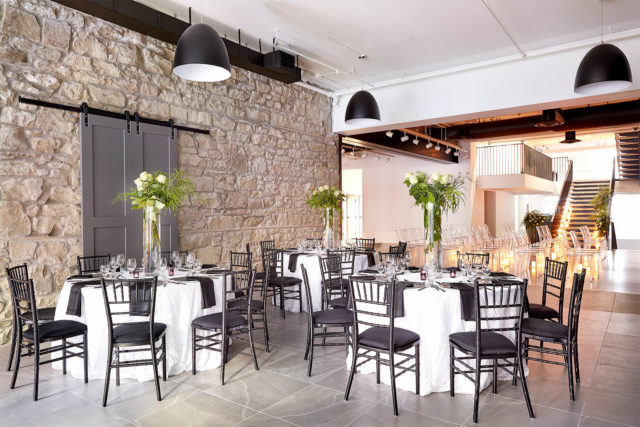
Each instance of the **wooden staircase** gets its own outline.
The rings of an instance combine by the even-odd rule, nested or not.
[[[568,196],[564,206],[564,212],[556,230],[553,230],[555,236],[559,232],[564,232],[568,234],[571,231],[576,231],[581,238],[578,227],[587,225],[593,235],[595,231],[595,222],[592,216],[594,213],[592,204],[592,200],[602,186],[609,187],[610,182],[605,180],[591,180],[589,181],[572,181]]]
[[[637,132],[624,132],[616,134],[616,138],[617,160],[620,180],[636,180],[640,179],[640,132],[636,131]]]

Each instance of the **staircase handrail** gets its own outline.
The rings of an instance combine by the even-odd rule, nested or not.
[[[569,193],[573,180],[573,161],[569,159],[569,163],[563,184],[557,204],[554,213],[551,230],[554,233],[553,238],[557,238],[557,231],[559,228],[562,217],[563,212]]]

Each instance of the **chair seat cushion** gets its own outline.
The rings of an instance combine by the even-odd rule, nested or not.
[[[87,329],[86,325],[77,321],[67,320],[60,320],[56,321],[52,321],[47,323],[40,324],[39,329],[39,336],[41,340],[48,340],[71,337],[83,334]],[[23,335],[30,340],[34,340],[34,332],[32,327],[30,327],[23,332]]]
[[[529,304],[529,309],[528,313],[530,318],[545,319],[559,319],[558,311],[550,307],[539,304]]]
[[[503,356],[517,353],[517,347],[507,337],[499,333],[490,331],[483,331],[481,334],[481,345],[480,354],[483,356]],[[474,354],[477,352],[476,345],[476,331],[472,332],[462,332],[449,335],[450,342],[454,344],[458,347],[466,351]]]
[[[348,302],[349,298],[347,297],[340,297],[338,298],[330,299],[329,302],[329,306],[335,308],[348,308]]]
[[[243,311],[247,309],[247,298],[246,297],[242,298],[237,298],[233,300],[228,301],[227,306],[229,310],[238,311]],[[261,311],[264,309],[264,305],[263,301],[254,299],[251,304],[252,308],[252,311]]]
[[[318,324],[333,325],[344,325],[353,324],[353,312],[345,308],[337,308],[333,309],[318,311],[313,313],[313,317],[314,323]]]
[[[150,343],[150,330],[148,322],[141,322],[139,323],[133,323],[115,327],[113,331],[113,339],[114,343],[125,344],[133,344],[135,343],[146,344]],[[154,323],[154,342],[159,340],[166,330],[166,325],[162,323]]]
[[[204,329],[215,329],[222,330],[222,313],[216,313],[203,316],[197,318],[192,321],[192,325]],[[236,312],[227,312],[226,317],[226,323],[227,329],[235,328],[247,325],[247,321],[243,316]]]
[[[358,339],[360,344],[370,347],[385,350],[389,350],[389,327],[371,327],[360,334]],[[394,351],[402,350],[410,347],[420,340],[418,333],[405,329],[396,327],[394,330]]]
[[[286,276],[281,276],[277,277],[274,277],[269,279],[268,285],[271,286],[282,286],[286,287],[298,285],[302,283],[302,280],[298,278]]]
[[[528,319],[523,319],[521,328],[523,334],[527,334],[555,339],[568,339],[568,327],[558,322],[541,319],[530,318]]]

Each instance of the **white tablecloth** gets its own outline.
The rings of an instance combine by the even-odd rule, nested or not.
[[[156,299],[155,322],[166,324],[167,368],[168,375],[175,375],[192,368],[191,357],[191,321],[197,317],[221,311],[223,276],[209,276],[214,282],[216,306],[202,310],[202,296],[199,281],[169,283],[165,285],[158,285]],[[81,290],[82,300],[82,311],[80,317],[66,314],[71,287],[71,283],[67,281],[62,288],[56,309],[55,320],[65,319],[79,321],[87,325],[89,354],[88,363],[89,379],[101,379],[105,378],[108,352],[108,327],[102,290],[99,286],[95,287],[86,286]],[[196,358],[198,370],[214,369],[220,366],[220,353],[211,351],[199,351]],[[147,381],[153,379],[153,370],[151,366],[121,368],[121,377]],[[67,368],[71,375],[77,378],[83,378],[83,362],[80,357],[67,358]],[[131,355],[121,355],[121,357],[150,358],[150,352],[141,352]],[[62,362],[53,362],[53,369],[62,370]]]
[[[304,265],[307,271],[311,296],[313,304],[313,311],[318,311],[322,309],[322,285],[319,256],[325,256],[326,252],[322,251],[316,255],[298,255],[295,272],[289,271],[289,259],[290,253],[285,252],[283,258],[284,272],[284,276],[295,277],[302,280],[302,272],[301,265]],[[369,267],[368,256],[359,254],[355,256],[354,265],[354,274]],[[285,310],[293,312],[299,312],[299,304],[297,300],[285,300]],[[302,285],[302,305],[303,311],[307,312],[307,300],[304,289],[304,285]],[[276,304],[279,305],[279,301],[276,297]]]
[[[456,289],[445,289],[445,293],[431,288],[420,290],[416,288],[406,288],[404,292],[404,317],[395,317],[395,326],[413,331],[420,335],[420,395],[427,395],[433,392],[444,392],[450,390],[449,373],[450,360],[449,335],[458,332],[475,332],[476,322],[462,320],[460,294]],[[474,383],[461,375],[455,375],[455,393],[474,394]],[[407,372],[396,379],[396,387],[415,392],[415,375],[411,372]],[[359,373],[375,373],[375,362],[368,362],[357,368]],[[381,381],[386,384],[390,384],[390,376],[388,367],[381,366]],[[399,276],[398,280],[419,281],[419,273],[412,273]],[[481,390],[491,384],[491,376],[487,373],[481,376]],[[440,282],[460,282],[464,280],[459,277],[455,280],[443,275],[436,279]],[[498,377],[502,380],[510,379],[503,370],[499,370]],[[351,368],[351,349],[347,361],[347,369]],[[529,373],[525,361],[525,375]],[[367,329],[359,326],[360,333]],[[514,338],[512,333],[510,339]]]

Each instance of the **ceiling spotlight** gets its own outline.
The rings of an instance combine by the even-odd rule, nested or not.
[[[362,158],[366,158],[367,156],[367,152],[365,151],[363,151],[361,157]]]
[[[342,155],[343,154],[344,154],[346,150],[343,148],[341,150]]]
[[[459,150],[457,150],[452,154],[457,157],[461,154],[460,153]]]
[[[386,135],[390,138],[393,138],[393,131],[389,130],[388,130],[386,134],[384,135]]]
[[[574,131],[566,131],[565,134],[565,139],[558,142],[561,143],[568,144],[580,142],[581,140],[576,138],[576,132]]]
[[[381,158],[377,155],[376,154],[375,159],[379,161],[380,159]]]
[[[415,138],[414,136],[413,143],[414,145],[418,145],[419,144],[419,140],[417,136]]]
[[[386,157],[385,160],[385,162],[389,162],[390,160],[390,158]]]
[[[435,148],[436,151],[440,151],[441,150],[441,146],[438,144]]]
[[[429,149],[433,147],[433,143],[430,141],[426,144],[426,148]]]
[[[447,154],[451,153],[452,149],[449,147],[447,147],[446,151],[445,149],[445,154]]]
[[[400,138],[401,142],[405,142],[409,140],[409,138],[406,134],[405,132],[404,135]]]

